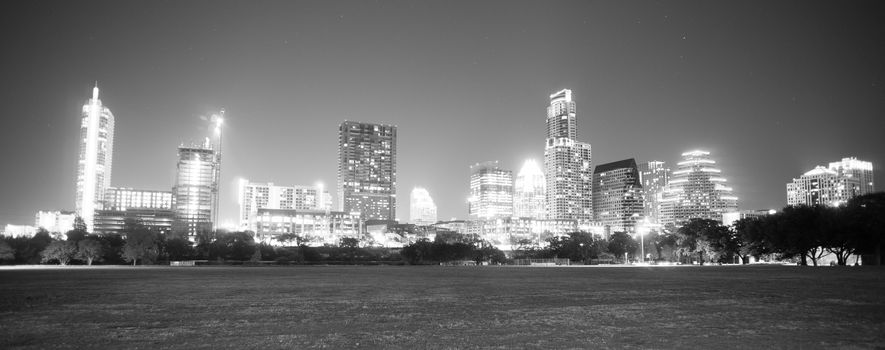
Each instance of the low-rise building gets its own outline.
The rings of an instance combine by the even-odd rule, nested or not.
[[[314,210],[279,209],[265,209],[257,209],[255,237],[256,242],[274,245],[281,245],[286,244],[284,234],[293,234],[298,236],[300,241],[291,243],[303,243],[309,245],[338,244],[341,238],[348,237],[358,238],[360,233],[360,219],[358,215],[336,211]]]

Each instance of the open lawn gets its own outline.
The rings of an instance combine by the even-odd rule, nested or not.
[[[810,268],[771,266],[696,267],[500,267],[321,266],[315,267],[89,267],[0,269],[0,348],[322,348],[697,348],[885,348],[885,269],[873,267]]]

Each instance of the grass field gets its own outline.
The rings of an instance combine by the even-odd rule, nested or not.
[[[871,267],[813,268],[762,266],[706,267],[497,267],[321,266],[317,267],[240,267],[154,268],[98,267],[0,269],[0,348],[189,348],[550,348],[885,348],[885,269]]]

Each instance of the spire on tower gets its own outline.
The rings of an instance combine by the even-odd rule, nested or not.
[[[95,86],[93,89],[93,96],[92,98],[97,100],[98,98],[99,91],[98,86],[97,80],[96,79]]]

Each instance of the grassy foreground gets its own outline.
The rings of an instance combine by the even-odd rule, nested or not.
[[[728,267],[471,267],[346,266],[342,267],[238,267],[156,268],[97,267],[0,269],[0,348],[207,348],[552,348],[885,348],[885,269],[870,267],[814,268],[758,266]]]

